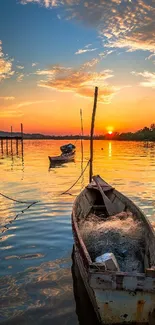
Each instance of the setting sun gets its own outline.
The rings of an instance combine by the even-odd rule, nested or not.
[[[108,131],[108,133],[110,136],[113,132],[112,131]]]

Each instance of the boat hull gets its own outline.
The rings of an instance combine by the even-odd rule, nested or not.
[[[111,325],[118,325],[122,324],[131,325],[147,325],[145,324],[154,325],[155,323],[155,296],[153,292],[147,292],[131,290],[118,290],[106,289],[102,288],[100,284],[103,280],[101,275],[97,274],[90,274],[85,264],[78,248],[75,243],[75,259],[77,264],[86,289],[99,322],[102,324]],[[125,278],[125,282],[129,282],[129,286],[131,286],[134,280]]]
[[[77,218],[80,214],[83,207],[85,214],[89,213],[89,208],[86,206],[89,199],[88,194],[86,202],[81,203],[85,195],[84,189],[80,194],[75,201],[73,208],[72,219],[72,226],[75,245],[75,259],[85,286],[99,321],[102,324],[118,325],[123,324],[133,325],[137,324],[142,325],[146,324],[155,325],[155,273],[150,275],[144,274],[116,272],[102,271],[101,269],[95,268],[80,234],[78,226]],[[115,191],[116,195],[122,199],[122,201],[126,200],[126,202],[131,209],[132,212],[141,215],[141,219],[146,222],[146,229],[150,231],[150,237],[154,236],[154,234],[149,223],[145,218],[141,210],[130,200],[117,191]],[[154,240],[152,240],[152,244],[150,246],[150,253],[154,251]]]
[[[74,154],[68,155],[52,156],[54,157],[49,156],[49,159],[50,163],[63,163],[67,162],[74,161],[75,156],[75,152]]]

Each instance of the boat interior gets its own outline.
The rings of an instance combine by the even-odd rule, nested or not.
[[[155,276],[155,243],[154,230],[146,217],[140,209],[128,198],[110,186],[100,178],[99,181],[99,186],[94,182],[90,183],[80,194],[76,200],[75,205],[75,218],[78,225],[79,233],[84,243],[92,262],[95,263],[97,257],[108,252],[113,253],[122,272],[148,273],[148,276]],[[109,213],[108,203],[111,210]]]

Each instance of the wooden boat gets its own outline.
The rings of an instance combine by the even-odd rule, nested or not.
[[[91,137],[90,180],[89,184],[77,197],[73,205],[72,216],[72,226],[74,238],[75,256],[76,261],[85,286],[99,321],[102,324],[118,325],[123,324],[155,325],[155,232],[149,221],[141,210],[127,197],[108,184],[99,176],[92,176],[92,159],[93,149],[92,145],[94,118],[95,114],[93,109],[91,133]],[[137,263],[140,258],[143,266],[140,272],[137,268],[133,271],[128,271],[128,263],[127,270],[123,271],[121,268],[115,271],[107,268],[104,262],[97,263],[95,258],[90,251],[90,247],[85,239],[85,235],[82,230],[81,223],[84,225],[91,214],[96,215],[96,224],[102,222],[102,224],[117,217],[111,217],[120,214],[120,212],[126,214],[131,213],[133,222],[140,224],[142,230],[143,250],[139,245],[137,249],[140,256],[136,255]],[[103,250],[108,248],[110,236],[105,244],[105,239],[103,245],[101,244]],[[95,237],[91,237],[91,244],[98,245]],[[129,239],[124,234],[124,243]],[[95,98],[94,106],[95,108],[97,100]],[[117,242],[112,244],[117,248]],[[130,256],[134,254],[131,249]],[[92,228],[92,232],[96,230]]]
[[[57,162],[62,163],[73,161],[74,161],[75,155],[75,151],[67,154],[62,154],[58,156],[50,156],[48,157],[51,164],[52,163],[59,163]]]
[[[74,203],[72,217],[72,225],[75,243],[75,256],[80,272],[89,295],[99,320],[104,324],[155,324],[155,233],[150,223],[146,218],[142,211],[129,199],[106,183],[98,176],[98,181],[106,197],[120,210],[125,211],[128,209],[133,214],[136,219],[141,221],[145,230],[144,272],[140,274],[133,272],[114,272],[105,270],[104,265],[95,263],[91,258],[80,232],[79,223],[82,219],[86,219],[90,213],[96,213],[97,210],[104,213],[105,207],[101,193],[96,184],[92,182],[79,194]]]
[[[58,163],[63,163],[73,161],[75,156],[75,149],[76,149],[75,145],[74,145],[70,143],[65,145],[64,145],[60,147],[61,153],[62,151],[61,155],[57,156],[52,156],[54,157],[49,156],[49,159],[51,164]]]

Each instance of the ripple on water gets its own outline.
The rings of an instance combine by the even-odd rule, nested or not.
[[[0,321],[7,325],[20,324],[25,325],[30,324],[77,325],[78,321],[75,311],[75,304],[73,296],[70,253],[72,249],[73,241],[71,226],[71,217],[72,204],[75,198],[68,195],[60,195],[65,191],[75,182],[81,172],[81,161],[80,142],[77,142],[76,162],[55,168],[49,169],[48,154],[55,155],[59,152],[59,147],[66,141],[39,141],[24,141],[24,156],[22,161],[21,157],[12,159],[2,156],[0,177],[1,185],[1,192],[9,196],[22,201],[39,201],[22,213],[28,205],[10,201],[0,196],[0,229],[5,231],[0,235],[0,304],[1,308],[0,315]],[[142,143],[102,141],[94,141],[94,174],[100,174],[103,178],[132,199],[146,214],[151,222],[155,225],[155,179],[154,175],[155,167],[153,148],[144,148]],[[88,168],[83,177],[70,192],[76,196],[84,185],[88,184]],[[84,140],[84,167],[86,166],[89,156],[89,142]],[[90,313],[90,306],[87,310],[87,318]],[[84,299],[81,304],[86,306]],[[90,324],[96,325],[89,320]]]

